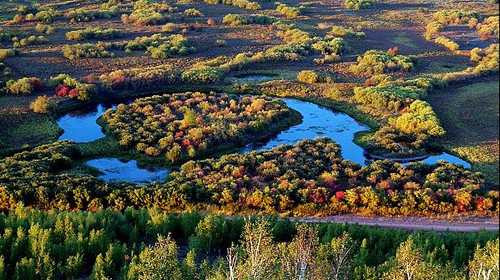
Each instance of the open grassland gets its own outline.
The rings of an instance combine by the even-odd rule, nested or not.
[[[498,185],[499,136],[499,105],[498,101],[499,81],[495,78],[475,83],[471,85],[453,87],[436,93],[429,98],[429,100],[435,109],[444,127],[448,133],[441,142],[446,148],[473,163],[473,168],[484,173],[487,177],[488,181],[494,184]]]

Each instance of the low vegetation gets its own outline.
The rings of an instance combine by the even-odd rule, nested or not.
[[[370,0],[345,0],[344,5],[346,8],[347,9],[359,10],[360,9],[366,9],[373,8],[374,4],[374,2]]]
[[[350,67],[351,71],[356,74],[369,75],[380,74],[397,71],[408,71],[413,69],[414,65],[411,58],[401,55],[396,54],[390,50],[387,52],[375,50],[369,50],[364,55],[357,57],[357,64]]]
[[[66,33],[66,38],[69,40],[74,40],[78,41],[90,39],[102,40],[106,40],[118,38],[122,35],[120,31],[116,29],[110,28],[105,29],[99,28],[85,28],[87,29],[80,30],[70,31]]]
[[[65,45],[62,48],[62,53],[65,58],[72,60],[82,58],[92,58],[113,57],[114,53],[107,50],[110,47],[100,42],[96,44],[88,43],[81,44]]]

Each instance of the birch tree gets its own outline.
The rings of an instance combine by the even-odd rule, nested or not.
[[[473,258],[470,262],[469,265],[470,272],[469,272],[471,280],[499,280],[499,239],[497,239],[493,241],[488,241],[484,248],[482,248],[478,245]]]
[[[300,224],[297,229],[297,234],[291,243],[283,243],[279,245],[281,269],[284,279],[297,280],[304,280],[309,279],[318,246],[318,238],[316,229],[304,224]]]
[[[339,280],[350,279],[350,274],[353,260],[356,254],[357,245],[346,231],[342,236],[332,239],[331,244],[321,245],[318,252],[319,261],[317,265],[322,271],[324,279],[331,280]]]

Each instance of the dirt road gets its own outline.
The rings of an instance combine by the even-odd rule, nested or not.
[[[448,231],[453,232],[474,232],[482,230],[493,231],[499,231],[499,218],[493,218],[471,217],[450,220],[426,218],[422,217],[365,217],[353,215],[338,215],[340,216],[316,217],[292,218],[295,220],[305,222],[326,222],[343,223],[356,224],[370,226],[375,226],[412,231],[418,230],[444,232]]]

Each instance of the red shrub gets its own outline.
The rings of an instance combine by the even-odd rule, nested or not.
[[[67,87],[69,86],[63,84],[59,84],[55,89],[56,95],[62,97],[64,97],[68,95],[70,91],[70,87]]]
[[[68,94],[69,97],[72,98],[77,98],[78,96],[78,91],[75,89],[71,89]]]
[[[344,191],[339,191],[335,193],[335,197],[339,200],[341,200],[345,199],[345,195],[346,196]]]

